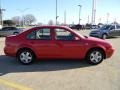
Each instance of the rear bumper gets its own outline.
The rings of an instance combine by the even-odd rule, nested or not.
[[[114,48],[109,48],[111,49],[107,49],[106,52],[106,58],[110,58],[113,54],[115,50]]]
[[[13,49],[8,47],[4,47],[4,52],[6,56],[10,56],[15,57],[17,55],[15,54]]]

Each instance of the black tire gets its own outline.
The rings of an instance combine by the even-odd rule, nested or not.
[[[27,65],[31,64],[35,61],[35,57],[34,53],[30,50],[24,49],[26,50],[20,50],[17,54],[17,60],[21,63],[25,65]]]
[[[103,34],[102,37],[102,39],[107,39],[108,35],[107,34]]]
[[[104,52],[102,50],[98,49],[94,49],[90,50],[87,54],[87,57],[86,58],[89,64],[95,65],[99,64],[103,61],[104,57]]]

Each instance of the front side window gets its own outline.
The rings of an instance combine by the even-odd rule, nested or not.
[[[114,30],[115,28],[115,26],[111,26],[110,29],[110,30]]]
[[[110,25],[105,25],[101,27],[100,30],[110,30],[108,29],[112,26]]]
[[[74,35],[70,32],[66,30],[62,29],[55,29],[55,35],[56,33],[55,39],[58,40],[74,40]]]
[[[38,30],[36,32],[36,39],[45,40],[50,40],[51,38],[50,33],[50,29],[46,28]]]

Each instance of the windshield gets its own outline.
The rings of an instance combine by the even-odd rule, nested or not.
[[[108,29],[112,26],[110,25],[106,25],[102,26],[99,30],[110,30]]]
[[[79,36],[83,38],[86,38],[78,32],[71,29],[72,31],[73,32],[77,34]]]

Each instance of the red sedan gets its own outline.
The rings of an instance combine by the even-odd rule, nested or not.
[[[60,26],[41,26],[39,27],[35,27],[21,33],[22,34],[6,37],[6,38],[4,51],[7,56],[11,56],[16,57],[18,61],[19,61],[23,64],[30,64],[36,60],[40,60],[42,58],[53,58],[70,59],[74,59],[87,60],[90,64],[94,64],[95,65],[101,63],[103,60],[104,59],[111,57],[114,51],[114,50],[111,44],[104,40],[99,39],[91,37],[83,36],[69,28]]]

